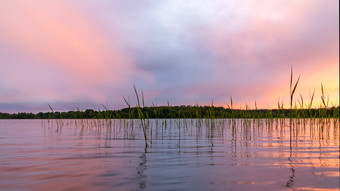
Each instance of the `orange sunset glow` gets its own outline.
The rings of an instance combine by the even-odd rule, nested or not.
[[[339,106],[339,11],[335,1],[292,1],[288,4],[284,1],[264,1],[260,3],[252,0],[246,2],[232,1],[192,2],[180,7],[179,2],[137,3],[133,4],[113,2],[69,1],[14,1],[0,1],[0,55],[1,61],[0,82],[0,112],[43,111],[48,110],[47,103],[52,103],[58,110],[72,110],[76,105],[85,108],[95,108],[106,102],[114,108],[119,109],[125,107],[122,95],[133,97],[132,83],[145,91],[146,104],[166,105],[168,99],[172,105],[209,105],[213,99],[215,105],[226,106],[231,95],[237,108],[245,108],[246,104],[253,109],[255,100],[259,108],[276,108],[278,100],[282,100],[285,107],[289,108],[289,91],[290,69],[293,67],[295,81],[301,75],[296,92],[295,103],[302,96],[307,103],[310,95],[315,89],[315,99],[313,107],[318,108],[321,103],[321,82],[330,106]]]
[[[0,0],[0,190],[35,190],[39,191],[136,190],[174,191],[241,190],[339,190],[340,181],[339,144],[340,137],[339,58],[339,0],[139,0]]]

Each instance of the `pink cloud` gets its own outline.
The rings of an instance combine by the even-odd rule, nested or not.
[[[0,56],[1,60],[0,81],[0,104],[21,103],[40,104],[49,102],[70,103],[112,103],[124,108],[123,95],[133,97],[132,83],[136,83],[138,89],[143,89],[148,103],[154,102],[159,105],[166,104],[167,100],[174,104],[210,104],[212,99],[216,105],[224,105],[232,95],[236,105],[244,107],[246,101],[250,106],[256,100],[260,108],[275,107],[279,97],[288,103],[290,66],[294,65],[294,76],[302,75],[297,92],[307,98],[309,89],[320,91],[320,82],[324,84],[326,91],[335,103],[339,93],[338,75],[339,65],[339,26],[337,1],[278,1],[209,1],[209,3],[199,3],[189,0],[185,6],[178,6],[183,3],[175,1],[151,3],[100,2],[84,1],[75,3],[68,1],[47,1],[37,0],[28,2],[15,0],[0,2]]]
[[[338,22],[335,22],[333,11],[328,11],[333,4],[316,1],[284,3],[280,1],[270,1],[262,2],[248,1],[251,3],[234,3],[236,11],[236,18],[242,21],[238,23],[232,19],[224,19],[216,20],[206,35],[205,44],[217,58],[212,65],[215,72],[215,82],[225,88],[232,90],[231,94],[238,96],[242,102],[246,96],[251,103],[255,99],[264,108],[275,107],[279,96],[287,103],[289,98],[289,77],[290,67],[294,65],[295,75],[302,75],[299,86],[301,94],[307,97],[309,89],[319,88],[321,82],[330,86],[329,92],[334,102],[338,102],[339,90],[338,75],[339,65]],[[220,9],[230,9],[230,2],[220,7]],[[329,19],[322,21],[325,26],[316,26],[320,24],[319,19]]]
[[[118,48],[120,45],[120,36],[111,33],[109,38],[106,32],[87,13],[77,8],[77,6],[67,1],[32,1],[28,2],[24,1],[7,1],[1,3],[1,13],[0,24],[3,28],[0,32],[1,40],[13,54],[26,59],[15,58],[16,63],[5,63],[2,68],[7,68],[7,72],[4,74],[9,81],[7,83],[15,87],[23,94],[22,100],[29,98],[33,100],[57,100],[70,101],[76,98],[83,98],[98,101],[103,101],[108,99],[104,91],[95,91],[99,86],[110,84],[111,87],[120,87],[125,86],[132,74],[139,71],[127,54]],[[38,94],[33,93],[38,90]],[[40,75],[37,79],[36,75]]]

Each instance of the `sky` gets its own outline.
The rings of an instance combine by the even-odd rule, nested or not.
[[[300,76],[300,80],[296,90],[295,103],[302,96],[306,104],[310,99],[310,95],[315,90],[314,107],[319,107],[321,103],[321,84],[323,84],[325,96],[330,98],[329,105],[339,105],[339,5],[337,0],[322,1],[318,0],[247,0],[211,1],[189,0],[185,1],[175,0],[150,1],[110,0],[95,1],[91,0],[32,0],[28,1],[16,0],[0,0],[0,112],[37,112],[49,110],[48,103],[56,110],[63,111],[88,108],[99,109],[101,104],[107,104],[111,110],[126,107],[123,96],[129,98],[132,104],[136,104],[133,88],[133,83],[139,91],[143,90],[146,105],[167,105],[167,100],[172,105],[205,105],[212,104],[225,107],[232,96],[235,108],[255,108],[255,100],[259,109],[277,108],[278,101],[289,107],[289,92],[290,72],[292,66],[294,81]]]

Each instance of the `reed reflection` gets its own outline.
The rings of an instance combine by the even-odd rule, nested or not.
[[[139,188],[140,189],[146,189],[147,187],[147,182],[146,184],[147,177],[145,173],[145,171],[147,168],[147,151],[145,151],[145,153],[144,151],[140,157],[139,156],[140,161],[138,167],[136,168],[137,170],[137,177],[136,177],[139,183],[138,182]]]
[[[301,188],[301,182],[302,172],[307,171],[309,176],[316,177],[340,177],[337,173],[339,154],[339,130],[338,119],[295,119],[290,119],[196,119],[161,119],[149,120],[146,135],[152,142],[146,151],[143,145],[144,139],[140,121],[132,119],[126,120],[122,119],[108,120],[86,120],[69,123],[65,121],[63,131],[50,131],[63,137],[62,133],[67,128],[73,128],[76,135],[84,141],[90,137],[97,137],[95,142],[102,149],[109,149],[114,153],[127,149],[126,146],[116,146],[120,144],[131,144],[137,153],[143,152],[140,156],[133,155],[139,162],[135,164],[137,170],[136,179],[139,189],[145,189],[150,179],[145,173],[147,169],[147,158],[155,157],[154,153],[162,151],[170,153],[176,150],[174,157],[194,157],[197,162],[202,158],[210,161],[199,163],[211,166],[222,166],[227,165],[232,168],[238,168],[244,166],[264,166],[279,167],[286,170],[281,175],[287,178],[281,184],[292,190]],[[234,181],[237,182],[257,182],[249,180],[250,181]],[[58,128],[55,124],[53,128]]]

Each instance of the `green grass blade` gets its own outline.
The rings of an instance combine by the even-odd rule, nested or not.
[[[54,111],[50,104],[48,104],[49,107],[52,112],[54,112]]]
[[[130,108],[131,106],[129,102],[130,101],[126,101],[128,100],[123,96],[123,98],[128,107]]]
[[[140,102],[138,93],[136,88],[134,84],[133,86],[136,96],[138,106],[137,104],[137,106],[140,107]]]

